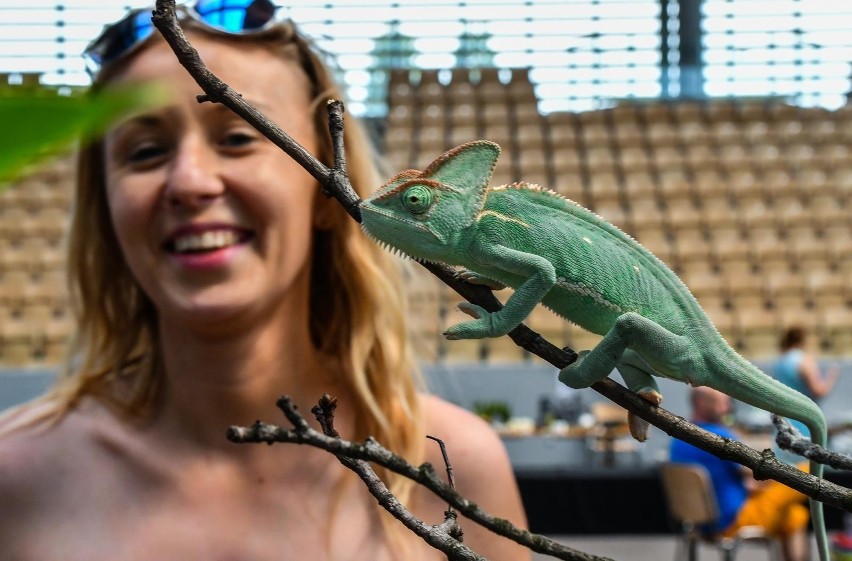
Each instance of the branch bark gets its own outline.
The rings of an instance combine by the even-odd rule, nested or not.
[[[545,537],[517,528],[506,520],[489,515],[474,503],[461,496],[451,485],[442,481],[431,465],[427,463],[415,467],[370,437],[362,444],[351,442],[340,438],[326,412],[329,407],[322,402],[329,400],[325,396],[313,411],[324,432],[313,430],[296,409],[291,399],[285,396],[279,399],[278,406],[294,429],[290,429],[257,421],[250,427],[231,426],[227,432],[227,438],[234,443],[287,443],[307,445],[325,450],[333,454],[347,467],[358,473],[380,504],[395,516],[405,509],[385,494],[387,490],[377,478],[367,462],[373,462],[419,483],[443,499],[468,518],[499,535],[506,537],[537,552],[568,561],[610,561],[604,558],[577,551]],[[449,555],[444,542],[447,537],[455,539],[446,523],[430,527],[415,519],[405,510],[403,523],[429,543]],[[396,509],[392,511],[386,504]]]
[[[590,386],[596,391],[674,437],[702,448],[722,458],[731,460],[751,468],[758,478],[772,478],[810,497],[852,513],[852,490],[815,477],[777,460],[770,451],[759,452],[740,443],[719,437],[700,428],[658,406],[654,406],[612,380],[605,379]],[[157,0],[152,19],[180,60],[205,93],[199,100],[219,102],[234,111],[307,169],[320,183],[322,187],[336,197],[355,220],[361,219],[358,207],[359,199],[345,175],[345,166],[330,170],[308,153],[290,137],[242,99],[238,94],[207,70],[197,53],[188,43],[177,22],[174,9],[174,0]],[[509,334],[514,342],[560,369],[576,361],[576,353],[570,349],[559,349],[522,324]],[[497,311],[502,305],[487,288],[465,282],[457,277],[451,268],[433,264],[423,264],[426,268],[466,299],[490,311]],[[337,133],[335,162],[342,162],[342,102],[331,102],[329,108],[332,135]]]
[[[457,515],[451,504],[445,512],[445,519],[442,525],[448,533],[460,541],[463,541],[463,532],[457,521]],[[427,434],[427,438],[436,441],[440,448],[447,472],[447,479],[450,489],[455,490],[455,480],[453,471],[449,457],[447,453],[445,443],[441,439]]]
[[[852,471],[852,457],[837,452],[833,452],[812,442],[806,438],[785,418],[772,414],[771,418],[777,430],[776,442],[781,449],[787,450],[806,458],[839,470]]]
[[[378,503],[414,533],[431,546],[445,553],[449,561],[487,561],[464,545],[458,537],[452,534],[446,523],[435,526],[429,526],[409,512],[383,483],[366,460],[353,457],[343,452],[334,454],[343,465],[358,475]],[[334,426],[334,412],[338,401],[326,394],[319,401],[311,410],[322,429],[324,436],[338,442],[343,442]],[[285,396],[278,400],[278,405],[288,418],[301,417],[290,399]],[[312,431],[303,420],[293,425],[300,431]],[[229,430],[228,437],[232,436]]]
[[[175,53],[179,62],[202,88],[204,94],[198,96],[198,101],[220,103],[232,110],[290,156],[313,176],[320,184],[325,192],[333,193],[342,205],[353,218],[360,222],[359,198],[352,188],[345,170],[345,165],[342,161],[343,147],[343,137],[342,102],[330,102],[340,105],[338,121],[330,120],[332,132],[340,130],[334,145],[336,167],[329,169],[283,130],[243,99],[241,95],[207,69],[196,50],[188,41],[176,17],[174,0],[157,0],[152,16],[152,21]]]

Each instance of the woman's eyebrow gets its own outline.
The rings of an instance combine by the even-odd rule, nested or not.
[[[269,104],[261,101],[253,100],[249,98],[243,98],[243,102],[244,101],[253,107],[265,113],[269,112],[271,108]],[[228,107],[223,104],[217,103],[211,106],[212,110],[219,113],[233,113]]]
[[[114,127],[111,132],[116,133],[129,128],[146,128],[159,126],[166,121],[165,116],[154,114],[143,114],[141,115],[131,116]]]
[[[137,124],[145,126],[150,126],[158,124],[164,120],[162,116],[149,114],[147,115],[140,115],[132,117],[122,123],[122,125],[128,124]]]

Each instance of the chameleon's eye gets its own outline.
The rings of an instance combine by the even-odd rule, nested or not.
[[[421,214],[427,211],[432,205],[434,195],[430,189],[422,185],[414,185],[404,192],[402,201],[407,210],[414,214]]]

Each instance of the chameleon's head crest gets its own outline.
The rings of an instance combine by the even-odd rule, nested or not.
[[[501,149],[497,144],[487,141],[475,141],[457,147],[440,156],[422,171],[406,170],[393,177],[374,194],[361,203],[363,229],[373,237],[418,258],[427,259],[450,243],[456,234],[473,222],[483,208],[488,186]],[[443,249],[440,254],[447,255]]]

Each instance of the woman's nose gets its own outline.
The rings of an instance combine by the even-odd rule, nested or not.
[[[173,160],[167,181],[165,194],[167,203],[172,206],[181,206],[191,208],[207,205],[224,193],[224,183],[220,175],[219,161],[214,150],[206,145],[202,139],[188,139],[180,144]]]

